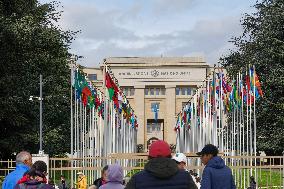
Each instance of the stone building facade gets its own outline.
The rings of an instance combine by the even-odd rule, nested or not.
[[[162,139],[173,145],[176,143],[176,137],[174,129],[176,116],[183,106],[191,97],[198,86],[201,85],[210,69],[210,67],[202,57],[116,57],[112,58],[106,58],[99,68],[87,68],[83,71],[88,74],[89,79],[93,80],[98,87],[102,86],[104,65],[109,66],[117,79],[121,88],[123,88],[124,94],[126,95],[138,118],[138,122],[139,126],[138,131],[138,144],[142,144],[145,151],[152,140]]]

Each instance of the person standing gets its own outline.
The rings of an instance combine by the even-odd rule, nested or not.
[[[117,164],[113,164],[108,166],[107,176],[107,180],[106,184],[103,185],[98,188],[100,189],[122,189],[124,188],[123,181],[123,171],[121,166]]]
[[[65,178],[62,174],[60,177],[60,183],[58,187],[60,188],[58,189],[67,189],[68,188],[67,185]]]
[[[218,155],[218,151],[217,147],[211,144],[207,144],[202,150],[202,151],[197,153],[201,158],[202,163],[206,166],[205,167],[203,171],[201,183],[201,189],[236,189],[236,188],[232,174],[232,172],[230,168],[226,166],[224,160],[220,157],[216,155]]]
[[[191,176],[193,180],[197,187],[198,188],[200,188],[200,184],[201,183],[197,182],[197,178],[194,175],[193,171],[189,171],[186,169],[186,165],[187,159],[185,155],[186,154],[181,153],[177,153],[171,158],[176,162],[179,169],[184,170],[190,173]]]
[[[78,179],[77,183],[74,184],[76,184],[78,189],[87,189],[87,179],[83,172],[78,172],[77,175],[78,175]]]
[[[19,183],[13,188],[16,189],[33,189],[37,188],[46,189],[53,189],[53,187],[51,185],[47,184],[47,177],[46,179],[47,173],[47,166],[45,162],[43,161],[36,161],[32,167],[26,174],[24,177],[27,179],[21,179]]]
[[[99,178],[94,181],[94,185],[98,188],[106,183],[107,174],[108,166],[107,164],[104,168],[103,166],[103,169],[101,173],[101,178]]]
[[[6,177],[2,185],[2,189],[13,189],[17,183],[17,181],[21,179],[26,172],[30,170],[30,168],[32,165],[32,157],[30,153],[26,151],[21,151],[23,152],[18,153],[16,157],[16,169],[6,176]]]
[[[149,160],[146,164],[144,170],[133,175],[127,184],[125,189],[150,189],[157,188],[162,189],[160,188],[173,189],[195,189],[197,188],[192,179],[189,173],[183,170],[179,170],[177,164],[171,158],[171,153],[170,146],[165,141],[159,140],[154,142],[150,145],[149,152],[149,157],[148,155]]]
[[[255,178],[252,176],[250,176],[250,187],[247,188],[250,189],[256,189],[257,188]]]

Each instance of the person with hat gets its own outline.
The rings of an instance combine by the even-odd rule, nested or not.
[[[206,166],[205,167],[203,171],[201,183],[201,189],[236,189],[236,188],[232,174],[232,172],[230,168],[226,166],[224,161],[221,157],[217,156],[219,152],[216,146],[215,146],[211,144],[207,144],[202,150],[202,151],[197,153],[201,158],[202,163]]]
[[[83,172],[79,172],[77,173],[78,177],[78,179],[77,183],[74,184],[78,186],[76,187],[79,189],[87,189],[87,179]]]
[[[101,189],[124,189],[123,180],[123,170],[121,166],[117,164],[113,164],[108,166],[106,181],[107,180],[106,184],[103,185],[98,188]]]
[[[146,164],[143,171],[139,172],[132,176],[127,184],[125,189],[149,189],[156,188],[177,189],[197,189],[196,185],[195,185],[193,180],[189,173],[183,170],[180,170],[175,162],[171,158],[171,153],[170,146],[166,142],[161,140],[157,140],[150,145],[149,150],[149,157],[148,155],[149,160]]]
[[[188,172],[189,172],[192,177],[193,180],[197,187],[198,188],[200,188],[200,184],[201,183],[197,182],[197,177],[196,179],[197,174],[194,174],[193,171],[189,171],[186,169],[186,165],[187,159],[185,155],[186,154],[181,153],[177,153],[172,157],[173,161],[174,159],[179,169],[184,170]]]

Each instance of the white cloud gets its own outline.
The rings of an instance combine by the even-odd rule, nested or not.
[[[239,22],[240,15],[232,14],[225,14],[218,16],[208,16],[204,11],[199,14],[191,14],[191,10],[198,12],[198,1],[192,0],[147,0],[138,3],[137,1],[127,6],[123,5],[117,7],[107,8],[99,8],[97,1],[91,1],[88,3],[83,3],[71,1],[63,3],[64,7],[64,13],[60,24],[66,29],[77,30],[82,30],[71,47],[71,51],[77,54],[85,57],[84,61],[84,65],[89,66],[95,66],[105,58],[112,56],[159,56],[162,54],[165,56],[205,56],[209,63],[213,64],[217,62],[218,58],[229,49],[233,47],[228,41],[233,36],[240,35],[241,29]],[[151,17],[156,14],[156,17]]]

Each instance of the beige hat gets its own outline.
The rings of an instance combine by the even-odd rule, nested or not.
[[[84,173],[82,172],[78,172],[77,175],[84,175]]]

